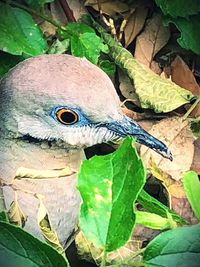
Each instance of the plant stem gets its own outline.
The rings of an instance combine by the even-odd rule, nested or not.
[[[46,21],[47,21],[56,27],[60,29],[63,29],[62,25],[61,25],[55,21],[53,20],[49,17],[44,14],[42,14],[28,7],[24,6],[24,5],[17,2],[11,0],[10,2],[9,0],[9,4],[11,4],[11,5],[22,9],[39,17],[45,20]],[[7,1],[2,1],[5,2]]]
[[[107,251],[104,249],[102,260],[101,265],[101,267],[106,267]]]
[[[199,97],[197,97],[196,101],[195,101],[193,105],[192,103],[192,105],[188,110],[183,117],[183,120],[186,120],[190,114],[195,108],[200,101],[200,95]]]

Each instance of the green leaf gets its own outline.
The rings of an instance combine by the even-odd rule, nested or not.
[[[102,60],[99,65],[102,70],[108,74],[106,75],[110,75],[110,76],[114,75],[116,70],[116,66],[115,63],[108,60]]]
[[[173,229],[160,234],[149,243],[146,248],[143,255],[143,259],[146,267],[179,267],[177,266],[186,267],[199,267],[200,259],[200,225],[195,225],[188,227],[182,227]]]
[[[0,3],[1,16],[0,17],[0,50],[7,52],[14,55],[22,55],[23,53],[32,56],[34,56],[45,53],[47,46],[45,39],[44,40],[40,30],[33,20],[30,14],[23,10],[18,8],[14,8],[6,4]]]
[[[39,267],[43,266],[48,267],[57,267],[55,266],[69,267],[65,260],[58,252],[48,245],[40,241],[29,234],[20,228],[10,224],[4,222],[0,222],[0,266],[4,266],[33,267]]]
[[[0,79],[13,67],[21,61],[25,59],[21,56],[16,56],[0,51]]]
[[[141,224],[148,228],[162,230],[171,228],[175,226],[175,224],[173,224],[173,220],[171,223],[171,220],[167,218],[164,218],[156,214],[142,211],[136,211],[136,222],[137,224]]]
[[[186,224],[186,221],[181,217],[173,211],[163,204],[156,199],[151,196],[146,192],[143,190],[142,189],[138,197],[137,201],[142,205],[145,210],[159,215],[166,218],[168,213],[170,214],[175,222],[179,224]]]
[[[169,15],[173,17],[179,17],[177,16],[183,17],[187,17],[188,15],[192,15],[197,14],[200,10],[200,1],[198,0],[186,0],[188,1],[182,0],[155,0],[156,4],[160,7],[162,11],[165,15]]]
[[[177,40],[181,47],[185,48],[185,49],[193,51],[195,53],[200,55],[200,36],[199,32],[200,24],[200,15],[196,15],[188,18],[166,18],[165,21],[165,25],[167,25],[170,23],[172,23],[176,25],[181,34],[181,37]]]
[[[200,221],[200,200],[200,182],[197,173],[196,173],[193,171],[189,171],[183,175],[183,185],[189,202],[195,215],[198,219]]]
[[[81,206],[80,219],[80,227],[86,237],[98,247],[102,247],[108,251],[112,251],[124,245],[128,240],[132,232],[133,227],[135,223],[135,213],[133,207],[133,205],[137,198],[139,193],[144,185],[146,173],[142,162],[137,153],[135,148],[132,147],[132,138],[127,137],[117,151],[105,156],[96,156],[86,161],[84,161],[81,167],[78,179],[78,186],[83,202]]]
[[[191,129],[194,136],[198,138],[200,137],[200,117],[197,118],[192,120],[191,123]]]
[[[104,45],[102,39],[98,36],[96,34],[93,28],[90,27],[85,24],[81,23],[69,23],[64,30],[59,31],[61,38],[66,39],[70,39],[71,43],[71,51],[72,55],[79,57],[85,57],[90,61],[95,64],[97,64],[101,51],[105,53],[108,49],[107,45]]]

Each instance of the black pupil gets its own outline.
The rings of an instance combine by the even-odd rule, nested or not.
[[[61,115],[61,119],[64,123],[68,124],[75,123],[77,119],[75,115],[73,113],[66,111],[67,112],[63,112]]]

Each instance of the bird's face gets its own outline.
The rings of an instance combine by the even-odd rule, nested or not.
[[[46,55],[34,58],[25,61],[14,68],[1,83],[4,114],[11,109],[11,118],[6,125],[13,131],[15,131],[21,136],[29,136],[41,140],[61,141],[67,145],[78,147],[85,147],[104,142],[112,141],[128,135],[136,137],[136,141],[147,146],[161,154],[165,157],[171,159],[171,153],[163,143],[147,133],[135,122],[120,112],[120,102],[112,83],[105,73],[95,66],[86,60],[64,55]],[[6,115],[1,119],[6,122]]]

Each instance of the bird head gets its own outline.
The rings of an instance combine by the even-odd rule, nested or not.
[[[84,59],[78,58],[68,55],[45,55],[25,60],[12,69],[1,82],[1,113],[2,129],[13,133],[18,137],[23,137],[27,136],[39,140],[60,141],[70,146],[81,148],[104,142],[112,141],[127,136],[134,136],[137,142],[141,143],[154,150],[163,156],[170,159],[172,158],[170,151],[165,144],[149,134],[144,130],[134,121],[122,113],[120,109],[120,100],[111,81],[107,75],[96,66]]]

